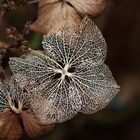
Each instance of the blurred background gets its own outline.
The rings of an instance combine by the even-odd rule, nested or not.
[[[75,117],[71,120],[64,123],[59,124],[50,132],[44,136],[37,139],[38,140],[95,140],[93,139],[100,140],[104,139],[113,140],[140,140],[140,61],[140,0],[108,0],[107,7],[104,12],[101,16],[94,20],[98,26],[101,30],[107,42],[108,46],[108,55],[106,61],[112,72],[117,82],[121,87],[121,91],[112,101],[106,108],[101,111],[91,115],[84,115],[80,114]],[[5,24],[8,23],[8,25],[14,26],[20,31],[22,31],[25,22],[31,19],[34,21],[37,15],[37,4],[33,4],[35,5],[25,6],[14,11],[7,13],[5,17]],[[41,35],[37,33],[32,33],[32,37],[30,39],[30,47],[38,50],[41,43]],[[1,34],[0,37],[3,41],[4,38],[3,25],[1,22],[0,29]],[[22,140],[31,140],[26,135]]]

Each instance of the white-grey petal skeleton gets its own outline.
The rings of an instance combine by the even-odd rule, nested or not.
[[[106,43],[100,31],[92,20],[85,16],[80,25],[73,29],[70,29],[66,23],[58,29],[55,33],[46,35],[44,36],[42,44],[45,52],[34,52],[30,55],[24,59],[22,58],[10,58],[10,67],[13,72],[15,76],[17,81],[23,86],[24,81],[17,76],[20,75],[25,75],[26,83],[24,86],[25,88],[34,92],[34,95],[37,95],[36,102],[31,102],[32,106],[37,117],[44,123],[58,123],[63,122],[71,118],[79,112],[87,114],[93,113],[100,110],[106,106],[112,98],[116,95],[119,90],[119,87],[116,83],[108,67],[104,62],[106,55]]]
[[[8,111],[12,111],[16,113],[17,114],[21,113],[23,110],[24,109],[25,109],[29,108],[30,104],[29,99],[30,99],[29,96],[31,94],[29,94],[25,91],[20,88],[17,83],[14,77],[12,76],[10,80],[9,80],[2,82],[4,83],[0,82],[0,113],[4,113]]]

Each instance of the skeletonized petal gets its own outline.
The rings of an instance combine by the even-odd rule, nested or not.
[[[34,55],[30,55],[25,58],[10,58],[10,67],[15,76],[17,81],[24,87],[24,85],[29,91],[30,89],[35,96],[31,100],[31,106],[33,109],[36,116],[45,124],[58,123],[65,121],[71,118],[79,112],[89,114],[98,111],[106,106],[111,99],[115,96],[119,89],[108,67],[104,63],[106,55],[106,43],[100,31],[91,19],[85,17],[81,23],[77,28],[72,28],[65,22],[55,33],[46,35],[42,43],[44,49],[46,53],[35,51]],[[25,78],[21,79],[20,78],[22,74]]]
[[[23,84],[25,84],[24,86],[28,89],[30,89],[37,88],[45,83],[47,87],[47,83],[51,80],[52,80],[52,77],[56,74],[55,70],[59,68],[58,64],[54,61],[50,61],[47,56],[46,58],[45,55],[39,56],[35,54],[34,55],[34,56],[27,57],[26,59],[18,58],[11,58],[9,63],[12,71],[15,75],[16,79],[22,87]],[[22,75],[25,75],[21,78],[18,77]],[[23,81],[24,78],[24,83]]]
[[[68,26],[67,22],[65,22],[57,29],[55,34],[48,35],[44,36],[44,39],[42,43],[45,51],[50,54],[50,56],[54,58],[58,61],[59,61],[65,65],[68,64],[71,66],[72,65],[77,65],[82,62],[82,63],[85,62],[86,64],[90,64],[99,65],[103,63],[105,59],[106,55],[106,44],[105,40],[100,31],[93,21],[87,17],[85,17],[82,21],[78,27],[73,29]]]
[[[105,107],[119,91],[119,87],[115,81],[115,80],[112,75],[112,74],[107,65],[103,64],[103,65],[96,67],[95,67],[92,69],[84,70],[79,73],[75,73],[75,74],[72,78],[74,83],[79,87],[81,95],[82,101],[82,107],[80,112],[87,114],[93,113],[98,111]]]
[[[0,82],[0,112],[4,112],[10,109],[7,99],[7,94],[8,94],[5,86]]]
[[[41,122],[47,124],[58,123],[63,122],[70,119],[76,115],[81,109],[82,104],[81,97],[79,91],[76,86],[73,82],[69,83],[68,83],[65,81],[64,80],[65,83],[60,84],[59,79],[58,81],[51,84],[47,89],[47,91],[37,91],[36,93],[37,97],[36,98],[36,102],[34,102],[35,100],[34,98],[33,101],[31,104],[36,116],[40,119]]]

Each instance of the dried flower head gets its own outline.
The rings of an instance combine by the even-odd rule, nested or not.
[[[12,27],[10,26],[6,28],[7,35],[9,39],[13,41],[13,40],[18,44],[16,45],[21,45],[22,43],[22,42],[26,41],[26,34],[27,36],[30,32],[29,33],[29,29],[31,22],[29,21],[27,21],[22,32],[23,33],[19,33],[15,27]]]
[[[25,130],[27,134],[31,137],[35,137],[39,135],[41,135],[47,132],[53,128],[55,126],[53,125],[48,125],[42,124],[39,120],[34,114],[34,113],[30,107],[30,99],[31,99],[33,95],[32,94],[27,92],[25,89],[21,89],[18,85],[13,76],[10,80],[3,83],[0,83],[0,135],[0,139],[7,140],[15,140],[19,139],[22,135],[23,133],[23,129]]]
[[[23,81],[17,75],[25,75],[28,82],[24,85],[29,91],[33,91],[37,95],[36,99],[41,102],[31,102],[31,105],[37,117],[44,123],[58,123],[62,122],[71,118],[79,112],[87,114],[93,113],[100,110],[106,106],[109,102],[116,94],[120,90],[114,79],[108,67],[104,62],[106,55],[106,43],[100,31],[97,27],[94,22],[87,17],[85,17],[82,21],[77,27],[72,29],[68,26],[67,22],[58,29],[55,34],[51,34],[45,35],[42,44],[44,49],[46,53],[37,52],[33,51],[34,55],[30,55],[24,59],[22,58],[10,58],[10,66],[15,76],[17,81],[23,85]]]
[[[4,12],[4,13],[10,10],[15,10],[16,9],[16,5],[14,1],[12,0],[1,0],[0,3],[0,10]]]
[[[35,31],[40,32],[43,34],[45,34],[49,32],[62,22],[65,20],[69,20],[74,23],[78,24],[81,20],[86,14],[94,16],[94,17],[98,15],[102,12],[105,7],[105,0],[58,0],[40,0],[39,4],[39,8],[38,19],[31,25],[31,29]]]
[[[14,140],[19,139],[23,132],[22,128],[19,123],[19,121],[16,115],[16,114],[20,114],[22,112],[22,108],[24,100],[25,99],[20,97],[24,95],[19,93],[21,93],[20,89],[17,85],[14,79],[12,78],[10,82],[11,83],[0,83],[0,120],[1,124],[0,127],[0,131],[1,133],[0,138],[6,140]]]
[[[27,36],[28,36],[30,32],[29,33],[29,28],[31,23],[29,20],[25,25],[23,30],[22,33],[18,32],[16,28],[14,27],[9,26],[9,27],[6,28],[6,32],[9,40],[12,41],[11,45],[9,45],[10,50],[11,49],[10,51],[12,51],[12,48],[18,56],[19,55],[20,55],[28,51],[28,43]]]

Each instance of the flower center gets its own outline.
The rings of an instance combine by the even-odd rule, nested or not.
[[[58,63],[62,65],[61,66],[65,67],[63,69],[59,69],[55,72],[57,72],[57,74],[54,74],[56,75],[52,78],[55,79],[61,78],[62,80],[65,79],[67,79],[65,80],[69,82],[69,76],[70,78],[72,74],[75,70],[75,67],[68,68],[70,67],[67,65],[63,66],[62,62],[61,64],[60,62]]]
[[[23,104],[19,101],[15,100],[12,101],[11,97],[10,97],[8,93],[8,97],[7,95],[8,99],[9,105],[11,109],[14,113],[18,114],[22,113]]]
[[[10,103],[11,110],[17,114],[23,113],[21,112],[23,111],[22,108],[23,107],[22,103],[18,102],[18,104],[16,100],[16,104],[14,101],[14,103]]]
[[[67,75],[69,74],[68,70],[68,66],[67,65],[63,68],[65,69],[62,69],[62,74],[66,76]]]

